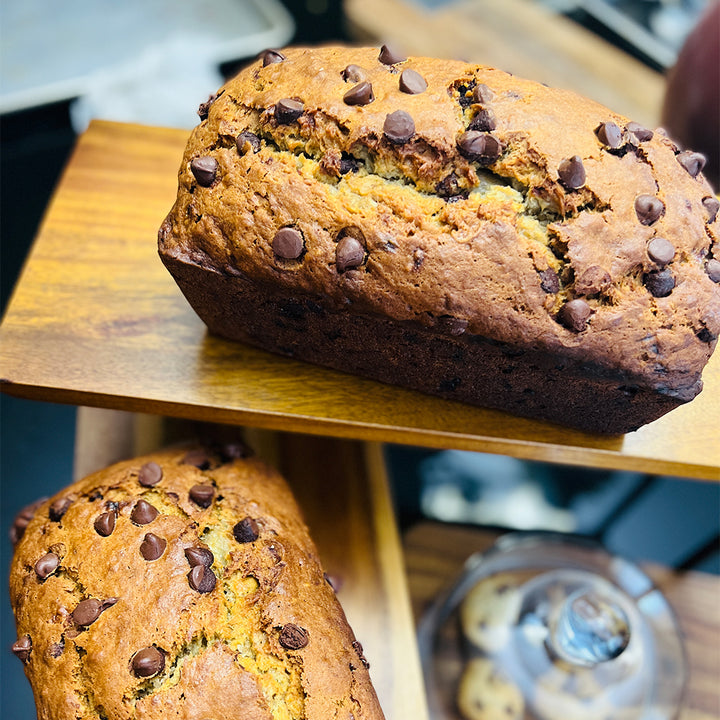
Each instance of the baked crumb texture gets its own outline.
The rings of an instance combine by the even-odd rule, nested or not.
[[[287,486],[278,475],[234,445],[213,449],[175,449],[120,463],[84,479],[19,516],[13,531],[16,544],[9,587],[19,635],[12,648],[32,683],[39,720],[101,720],[182,718],[188,720],[345,720],[383,717],[369,678],[367,662],[316,556],[316,551]]]
[[[575,94],[521,79],[499,70],[467,63],[398,55],[388,48],[294,48],[263,55],[202,105],[180,168],[178,199],[159,231],[159,252],[184,294],[212,332],[301,359],[452,398],[600,432],[624,433],[695,397],[702,387],[701,374],[720,333],[720,260],[717,199],[702,174],[703,156],[680,148],[660,129],[651,130]]]

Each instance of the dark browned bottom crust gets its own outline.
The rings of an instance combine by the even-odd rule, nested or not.
[[[340,312],[324,305],[322,298],[271,294],[242,275],[228,275],[160,253],[160,257],[194,310],[214,335],[245,342],[282,355],[449,399],[567,426],[592,433],[623,434],[651,422],[684,402],[587,363],[579,364],[543,351],[513,347],[469,334],[453,336],[450,328],[429,329],[417,324],[399,323],[378,317]]]

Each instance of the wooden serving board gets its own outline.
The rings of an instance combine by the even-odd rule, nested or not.
[[[695,401],[627,436],[600,437],[435,398],[290,360],[209,335],[159,260],[156,248],[156,232],[175,198],[177,174],[187,131],[95,121],[80,138],[52,199],[0,328],[0,390],[21,397],[318,435],[499,453],[529,459],[720,480],[720,352],[705,370],[705,390]]]

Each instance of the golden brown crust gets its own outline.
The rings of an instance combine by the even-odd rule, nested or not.
[[[31,649],[24,660],[41,720],[67,720],[71,718],[158,719],[170,716],[195,720],[208,717],[271,720],[343,718],[349,709],[356,718],[383,718],[365,665],[359,658],[354,637],[318,561],[316,551],[289,490],[279,475],[255,459],[232,459],[228,454],[206,452],[207,464],[178,448],[119,463],[77,482],[40,506],[16,546],[9,585],[19,638],[30,637]],[[140,482],[147,462],[163,471],[160,480],[145,486]],[[98,532],[95,520],[108,512],[116,517],[111,533],[105,523]],[[158,510],[157,517],[135,511],[142,500]],[[60,563],[46,575],[53,563],[37,562],[51,552],[57,555]],[[209,567],[207,552],[186,552],[190,547],[212,551]],[[147,535],[160,539],[147,552]]]
[[[592,101],[484,66],[414,56],[391,66],[380,61],[378,48],[283,49],[284,60],[264,65],[261,58],[223,87],[190,137],[180,170],[178,199],[160,232],[160,254],[174,273],[173,262],[191,264],[228,277],[240,276],[271,292],[317,299],[343,313],[369,315],[436,328],[449,317],[464,334],[585,362],[684,401],[700,390],[700,374],[720,334],[720,289],[707,262],[720,255],[717,218],[712,221],[707,202],[713,192],[697,168],[661,130],[650,132]],[[428,88],[412,94],[401,80],[404,71],[418,73]],[[648,247],[652,238],[664,238],[671,247],[670,259],[654,256]],[[191,165],[200,158],[214,164],[209,176],[195,175]],[[296,235],[274,240],[287,227]],[[207,322],[210,309],[196,308]],[[356,239],[340,244],[349,233]]]

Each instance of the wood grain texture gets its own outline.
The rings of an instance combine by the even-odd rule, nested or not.
[[[720,352],[716,354],[704,373],[705,389],[697,399],[634,433],[623,436],[601,437],[443,400],[286,359],[209,335],[157,257],[156,232],[175,198],[177,170],[188,133],[184,131],[96,121],[80,139],[52,199],[0,329],[0,390],[27,398],[326,436],[500,453],[526,459],[720,480]]]
[[[392,43],[408,54],[458,59],[492,66],[522,77],[578,92],[640,123],[655,126],[659,121],[664,89],[664,77],[575,22],[532,0],[448,0],[431,9],[423,8],[421,0],[344,0],[344,8],[350,24],[351,33],[362,44]]]
[[[400,540],[392,507],[380,446],[330,438],[223,427],[208,423],[176,422],[157,417],[85,407],[78,410],[74,476],[81,477],[118,460],[142,454],[179,441],[241,438],[265,461],[279,469],[290,485],[306,520],[325,570],[337,585],[338,598],[371,666],[370,674],[387,720],[427,720],[427,711]]]
[[[666,597],[676,614],[685,644],[689,667],[689,676],[683,704],[678,720],[712,720],[720,717],[720,600],[720,579],[716,576],[695,572],[677,573],[667,568],[651,565],[643,568]],[[410,593],[415,617],[418,622],[438,593],[447,589],[461,571],[464,563],[472,553],[487,550],[498,537],[497,533],[467,527],[447,525],[434,522],[423,522],[412,527],[403,538]]]

